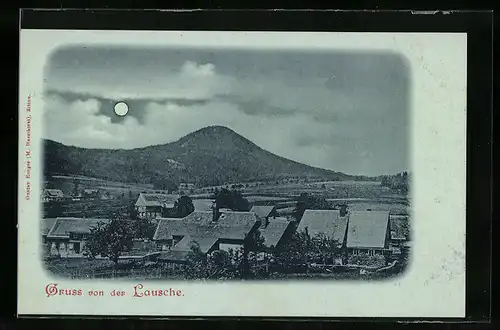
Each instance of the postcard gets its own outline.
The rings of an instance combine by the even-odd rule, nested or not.
[[[309,317],[465,317],[465,207],[466,149],[466,33],[362,33],[44,30],[20,30],[18,281],[18,315],[213,316]]]

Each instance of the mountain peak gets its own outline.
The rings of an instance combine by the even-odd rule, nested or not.
[[[263,149],[251,141],[227,127],[219,125],[214,125],[202,128],[168,144],[126,150],[88,149],[72,147],[51,143],[45,144],[45,155],[46,163],[44,169],[46,174],[60,174],[83,175],[120,182],[135,182],[156,184],[160,178],[169,178],[176,182],[193,182],[200,185],[217,185],[227,182],[247,180],[251,181],[290,177],[312,177],[328,179],[338,179],[348,176],[329,170],[316,168],[281,157]]]
[[[180,139],[177,143],[179,143],[181,147],[189,147],[201,149],[221,149],[242,148],[246,148],[253,144],[253,143],[226,126],[216,125],[205,127],[191,133]]]
[[[200,129],[192,133],[192,134],[201,133],[210,133],[227,134],[240,135],[236,133],[236,132],[229,128],[225,126],[219,125],[211,125],[213,126],[208,126]]]

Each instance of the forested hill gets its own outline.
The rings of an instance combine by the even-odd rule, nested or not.
[[[166,144],[126,150],[122,149],[89,149],[69,146],[50,140],[45,140],[45,175],[81,175],[121,182],[150,183],[154,184],[166,180],[174,182],[190,182],[200,185],[218,185],[227,182],[239,182],[272,179],[280,179],[289,177],[318,178],[329,180],[352,180],[356,177],[299,163],[276,155],[263,149],[230,129],[222,126],[209,126],[189,134],[174,142]]]

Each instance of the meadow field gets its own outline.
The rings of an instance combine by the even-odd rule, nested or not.
[[[248,201],[250,205],[275,205],[282,215],[290,215],[295,207],[298,197],[304,193],[323,197],[333,205],[341,203],[348,204],[351,210],[388,210],[393,214],[409,214],[409,202],[407,196],[396,194],[376,181],[346,181],[286,182],[264,182],[247,183],[237,188]],[[101,189],[107,191],[112,198],[108,200],[73,200],[69,199],[57,206],[63,208],[63,216],[76,216],[85,211],[87,216],[105,216],[111,212],[125,213],[127,208],[136,201],[140,192],[157,193],[167,193],[166,191],[156,190],[147,185],[128,183],[121,183],[86,177],[54,176],[46,183],[46,187],[61,189],[67,197],[74,195],[75,189],[81,190],[86,189]],[[211,206],[215,189],[232,188],[232,185],[216,187],[203,187],[196,189],[189,196],[193,199],[196,210],[209,210]]]

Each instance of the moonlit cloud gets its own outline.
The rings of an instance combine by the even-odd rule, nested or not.
[[[88,97],[100,97],[113,100],[134,99],[164,100],[169,99],[203,100],[212,98],[217,95],[230,91],[232,87],[239,85],[233,78],[216,74],[214,65],[210,63],[200,64],[187,60],[178,70],[164,71],[157,71],[152,74],[148,74],[139,71],[133,72],[124,68],[111,74],[106,70],[92,70],[78,74],[65,73],[49,75],[46,82],[49,91],[62,93],[69,92],[76,93]]]
[[[181,68],[181,76],[186,76],[195,77],[193,78],[201,77],[214,76],[215,74],[215,69],[214,65],[210,63],[204,64],[198,64],[194,62],[190,61],[186,61]]]
[[[311,165],[354,174],[374,175],[407,170],[408,122],[406,72],[397,58],[380,55],[349,56],[330,54],[315,57],[309,54],[264,54],[253,52],[234,54],[230,51],[160,50],[73,49],[69,48],[54,54],[47,67],[46,76],[45,137],[65,144],[91,148],[134,148],[174,141],[187,134],[209,125],[222,125],[230,128],[267,150],[284,157]],[[119,100],[129,104],[129,114],[123,117],[116,116],[111,108]]]

